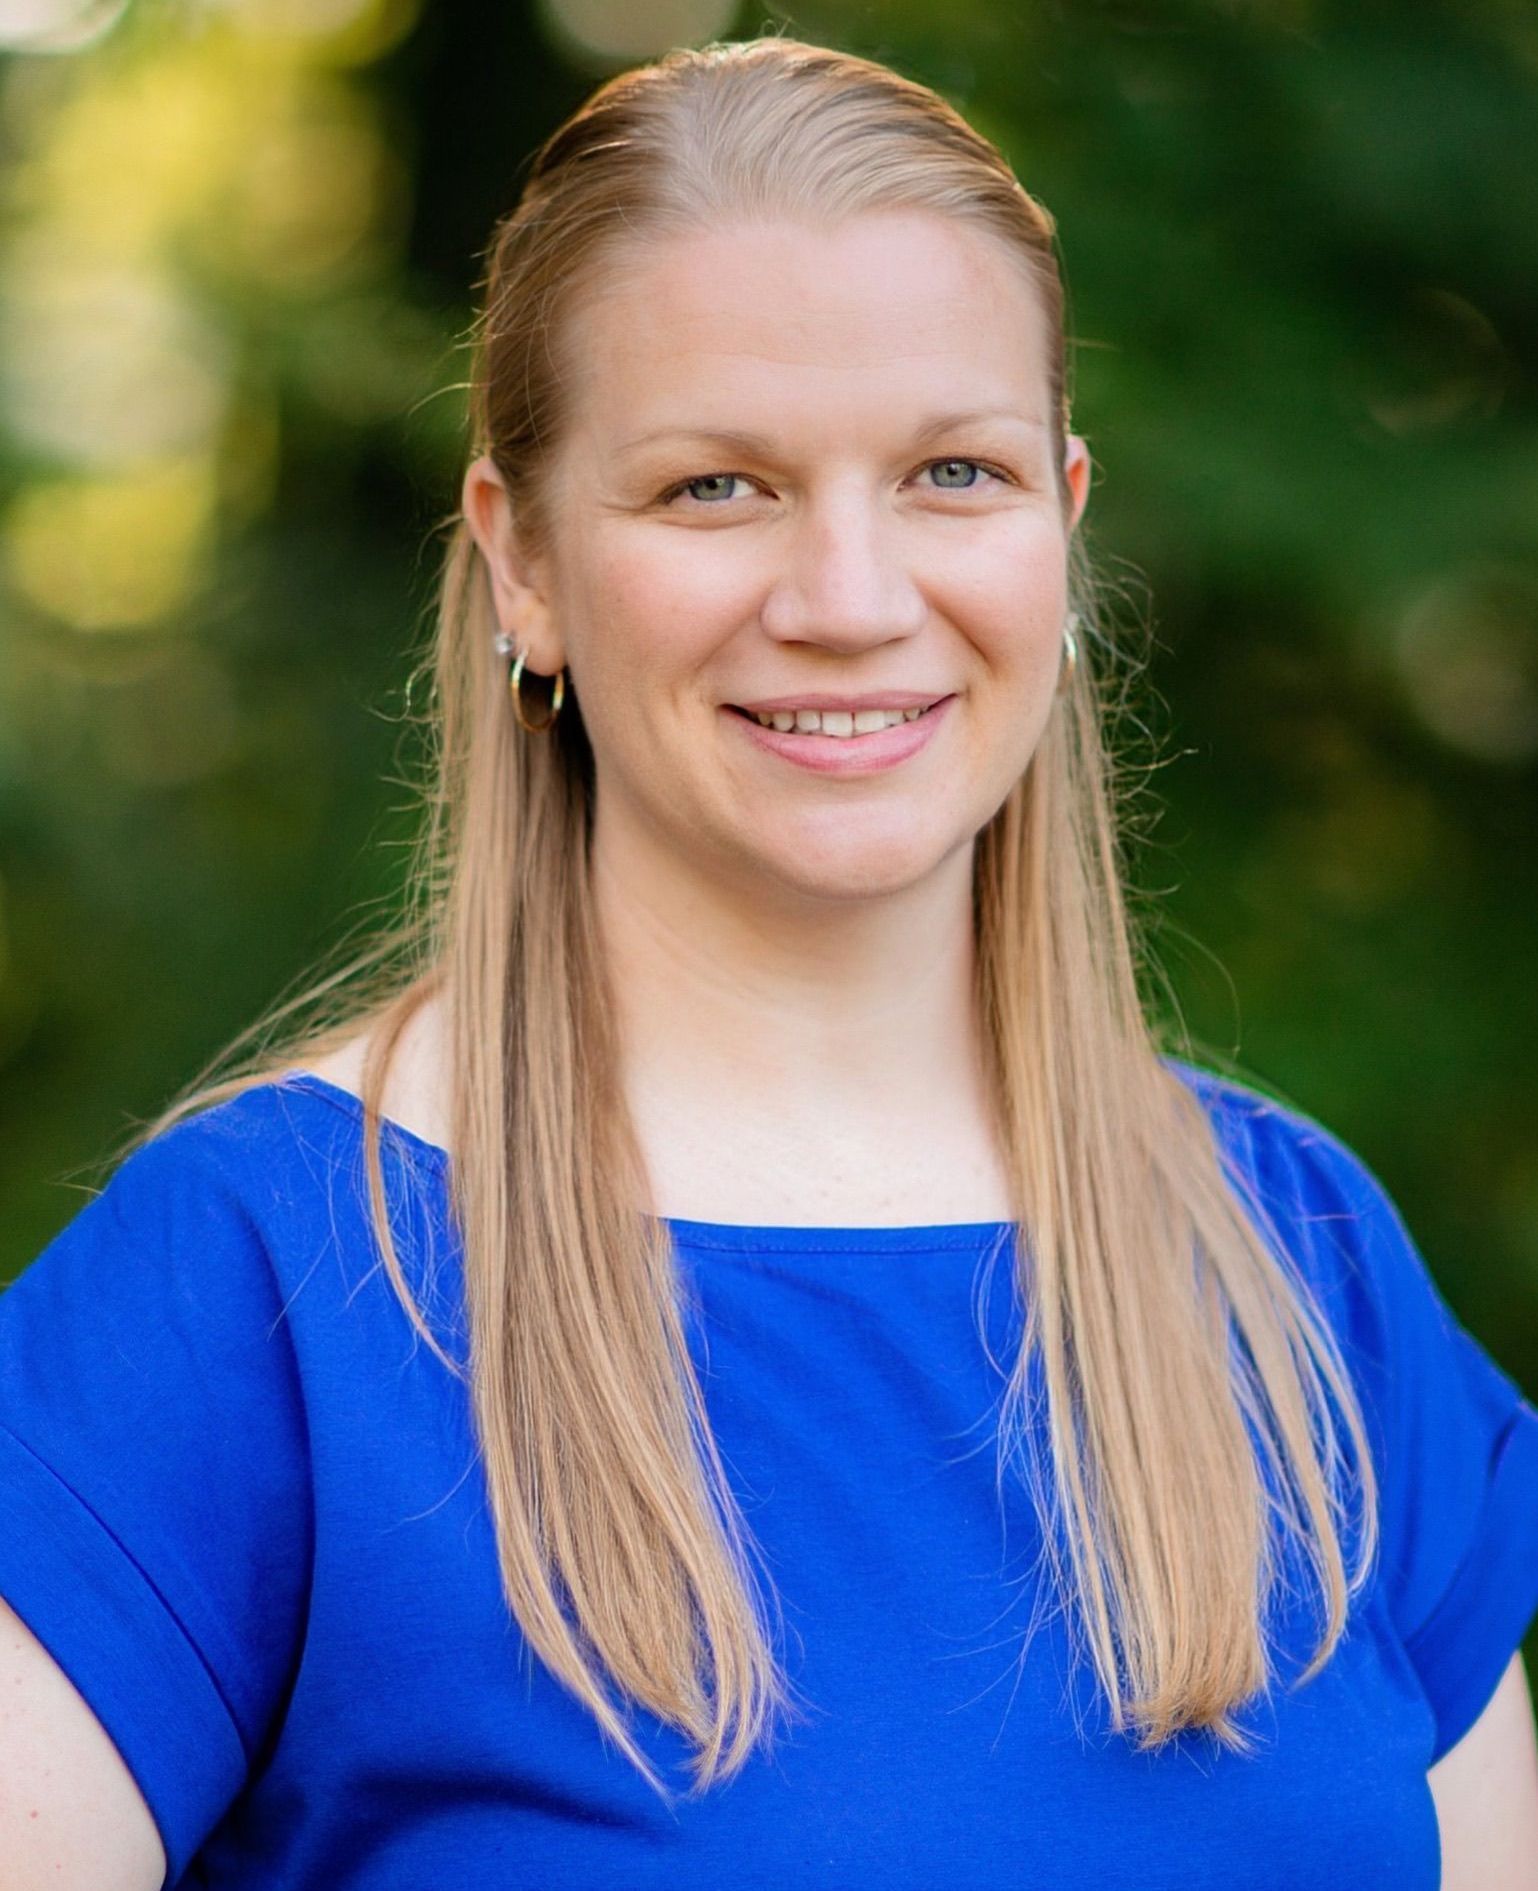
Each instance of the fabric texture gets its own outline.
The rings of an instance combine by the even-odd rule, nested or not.
[[[1476,1720],[1538,1607],[1538,1413],[1450,1314],[1392,1203],[1359,1158],[1323,1128],[1230,1080],[1173,1063],[1212,1116],[1229,1166],[1252,1185],[1339,1336],[1365,1408],[1382,1483],[1381,1557],[1341,1645],[1319,1676],[1247,1706],[1248,1757],[1189,1733],[1148,1755],[1109,1731],[1046,1584],[1034,1507],[1018,1483],[995,1490],[994,1423],[1002,1375],[1020,1340],[1009,1223],[882,1229],[766,1228],[671,1220],[710,1419],[760,1557],[801,1717],[729,1784],[667,1808],[528,1650],[504,1605],[466,1391],[414,1333],[379,1262],[369,1227],[358,1100],[318,1078],[292,1073],[190,1117],[130,1157],[0,1300],[0,1592],[51,1652],[104,1724],[141,1787],[168,1850],[168,1884],[248,1891],[405,1891],[462,1882],[593,1888],[1041,1886],[1306,1887],[1429,1889],[1439,1883],[1438,1833],[1425,1772]],[[393,1126],[384,1149],[394,1223],[411,1283],[451,1356],[464,1359],[465,1336],[444,1152]],[[681,1796],[690,1780],[681,1738],[638,1711],[636,1737]],[[1278,1623],[1279,1674],[1311,1650],[1303,1611]]]

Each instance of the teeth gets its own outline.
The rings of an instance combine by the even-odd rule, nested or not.
[[[815,733],[842,738],[872,733],[915,719],[927,712],[922,707],[906,710],[870,709],[854,712],[845,711],[785,710],[770,712],[755,712],[755,718],[761,726],[782,732]]]

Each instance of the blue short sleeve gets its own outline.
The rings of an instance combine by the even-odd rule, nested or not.
[[[1395,1205],[1376,1176],[1343,1142],[1306,1117],[1252,1096],[1249,1125],[1267,1206],[1296,1221],[1302,1259],[1343,1346],[1368,1426],[1380,1487],[1377,1593],[1435,1717],[1434,1764],[1477,1721],[1538,1609],[1538,1412],[1448,1308]]]
[[[235,1180],[224,1175],[218,1133],[193,1119],[134,1152],[0,1300],[0,1593],[63,1668],[118,1747],[158,1823],[173,1884],[257,1765],[291,1686],[302,1642],[313,1534],[305,1424],[294,1352],[272,1266]]]

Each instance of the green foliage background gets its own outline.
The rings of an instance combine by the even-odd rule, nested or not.
[[[702,33],[780,28],[875,55],[936,85],[999,142],[1058,221],[1076,334],[1075,416],[1097,459],[1088,530],[1127,635],[1154,634],[1142,716],[1162,759],[1137,796],[1139,910],[1196,1043],[1262,1078],[1345,1137],[1385,1179],[1457,1313],[1530,1393],[1538,1386],[1538,1086],[1534,1083],[1538,804],[1538,15],[1527,0],[1127,0],[826,4],[736,15]],[[336,30],[304,27],[302,6],[141,3],[79,51],[0,58],[0,1279],[17,1272],[77,1207],[99,1157],[397,885],[411,816],[401,785],[404,698],[434,574],[434,527],[458,500],[468,308],[480,250],[532,147],[614,62],[583,47],[554,1],[536,10],[389,0],[321,11]]]

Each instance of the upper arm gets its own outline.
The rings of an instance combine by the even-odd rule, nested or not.
[[[70,1831],[69,1807],[94,1803],[74,1771],[93,1751],[95,1772],[125,1767],[152,1816],[166,1855],[158,1878],[180,1879],[248,1782],[254,1757],[268,1748],[284,1713],[303,1645],[314,1529],[306,1421],[293,1337],[266,1232],[247,1200],[226,1139],[193,1122],[134,1154],[0,1300],[0,1593],[30,1635],[5,1622],[4,1661],[23,1663],[22,1685],[3,1684],[33,1717],[0,1756],[6,1766],[17,1743],[66,1745],[67,1764],[44,1776],[48,1760],[28,1761],[34,1787],[65,1796],[50,1837]],[[5,1816],[28,1827],[45,1824],[42,1805],[10,1806]],[[49,1867],[41,1883],[71,1882]],[[75,1879],[126,1886],[127,1877]],[[141,1844],[129,1857],[152,1869]],[[2,1850],[0,1885],[11,1891]]]
[[[1443,1891],[1538,1891],[1538,1737],[1521,1653],[1514,1655],[1497,1689],[1471,1729],[1427,1774],[1442,1835]]]
[[[0,1857],[5,1858],[5,1891],[159,1891],[166,1876],[166,1857],[156,1825],[128,1768],[90,1708],[20,1617],[0,1598]]]

